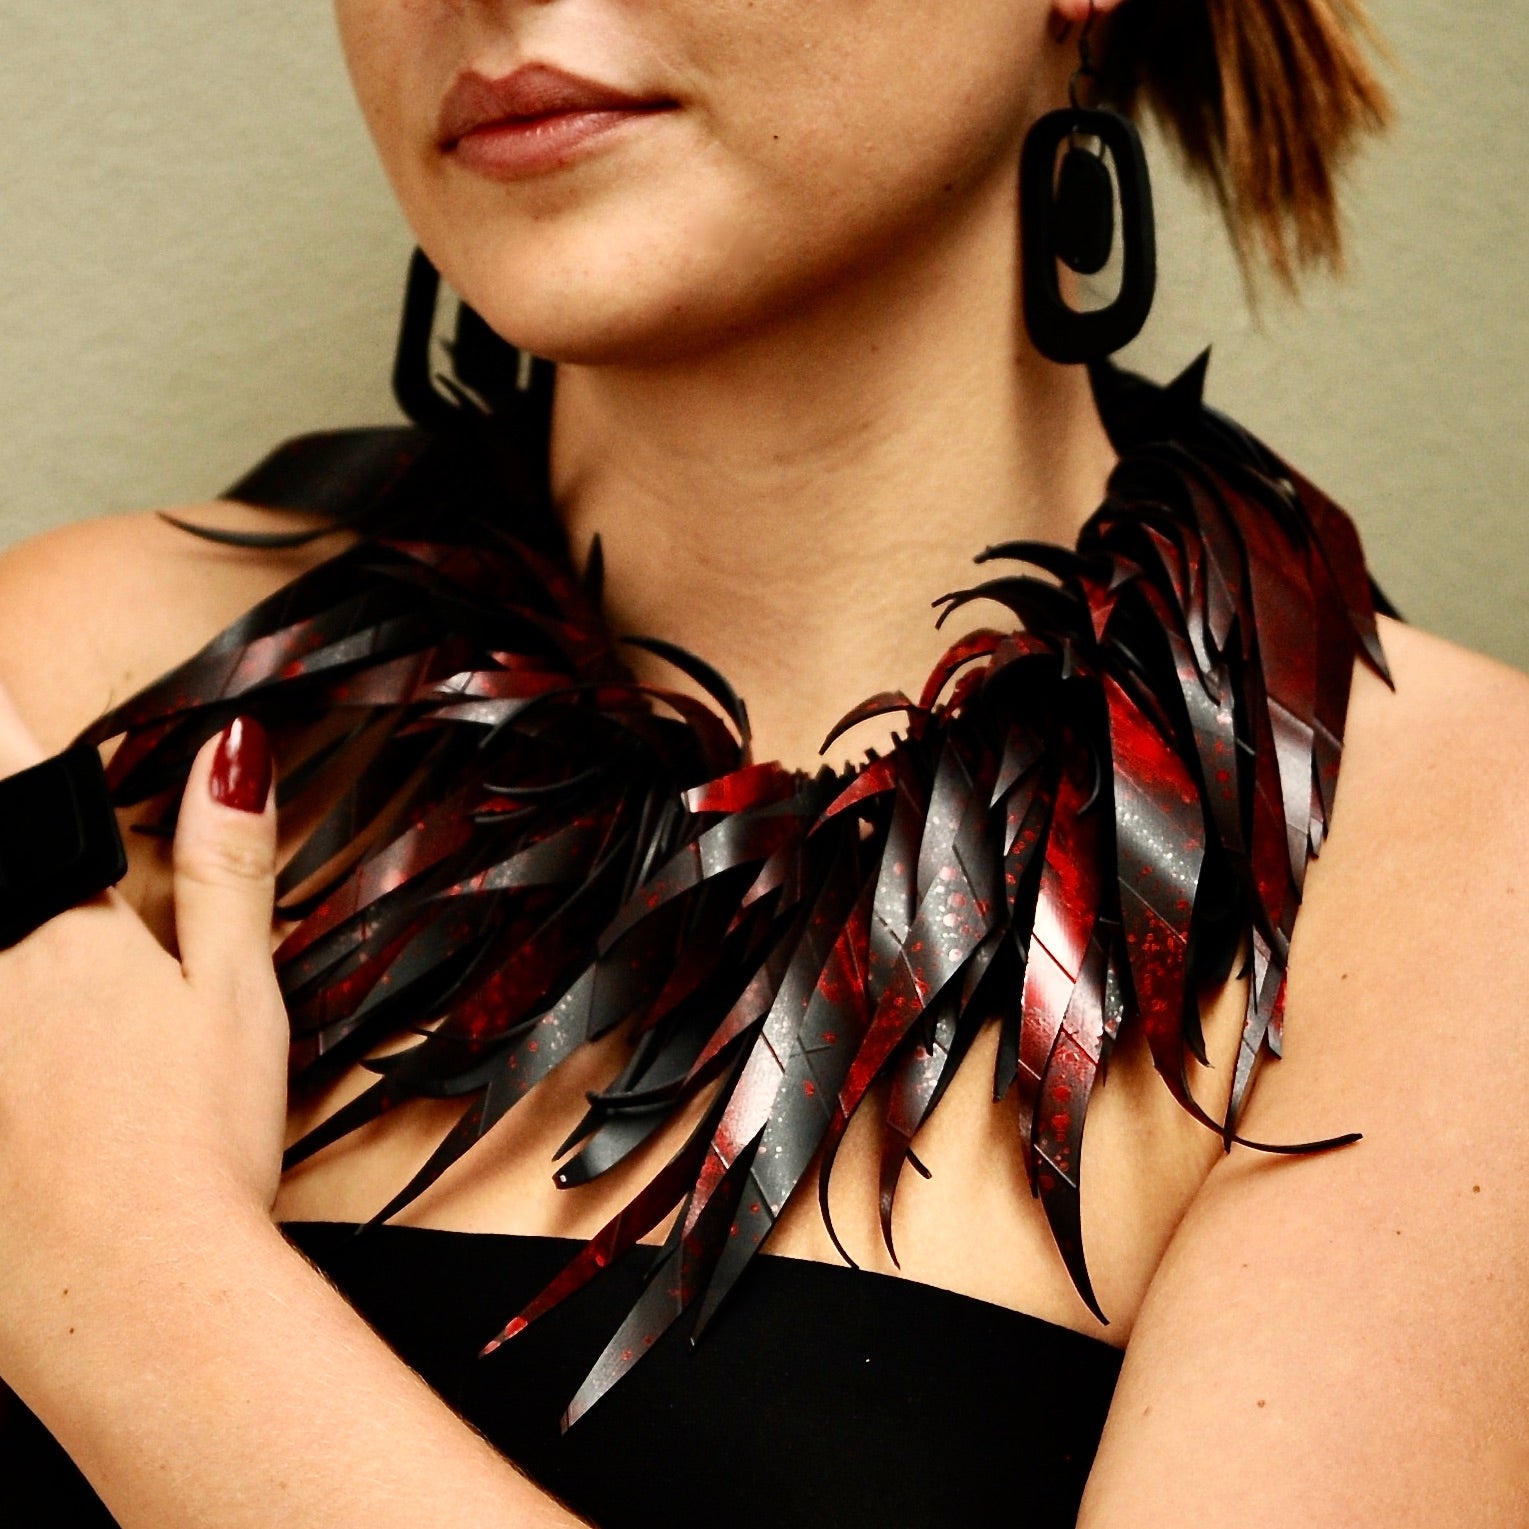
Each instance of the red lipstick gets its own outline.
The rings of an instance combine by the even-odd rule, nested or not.
[[[677,106],[673,99],[638,96],[546,66],[534,63],[496,80],[470,70],[457,77],[442,103],[438,129],[439,147],[465,167],[498,181],[526,178],[561,168],[614,133]]]

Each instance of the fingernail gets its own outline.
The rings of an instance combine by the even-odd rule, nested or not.
[[[268,737],[263,727],[252,718],[238,717],[226,728],[219,739],[212,763],[209,792],[216,803],[254,814],[263,813],[272,782],[273,762]]]

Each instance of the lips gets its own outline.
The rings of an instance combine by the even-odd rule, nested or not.
[[[471,70],[455,80],[443,101],[438,128],[439,147],[469,167],[499,178],[514,178],[566,164],[576,148],[619,127],[677,106],[673,99],[639,96],[544,65],[527,65],[497,80]]]

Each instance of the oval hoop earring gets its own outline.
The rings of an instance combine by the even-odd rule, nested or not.
[[[529,405],[539,410],[550,399],[553,365],[505,342],[467,303],[458,304],[453,337],[449,343],[450,374],[439,373],[434,367],[432,354],[441,286],[440,275],[422,249],[415,250],[410,263],[392,378],[393,394],[403,412],[416,424],[433,431],[447,430],[460,423],[467,412],[510,414]]]
[[[1123,347],[1140,332],[1150,311],[1156,286],[1155,226],[1149,172],[1140,136],[1132,121],[1112,110],[1080,103],[1081,81],[1099,82],[1088,44],[1097,13],[1092,0],[1080,40],[1080,62],[1069,82],[1069,105],[1040,117],[1027,134],[1021,157],[1022,287],[1026,326],[1036,350],[1054,362],[1073,364],[1102,359]],[[1062,296],[1059,263],[1088,276],[1103,269],[1115,245],[1114,208],[1118,188],[1122,250],[1121,288],[1110,305],[1086,312],[1071,308]],[[1064,142],[1067,146],[1058,171],[1057,155]]]

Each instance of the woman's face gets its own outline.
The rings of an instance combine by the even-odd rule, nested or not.
[[[1011,208],[1019,142],[1032,117],[1060,101],[1070,56],[1050,32],[1051,0],[336,0],[341,33],[360,101],[408,220],[449,283],[510,340],[562,361],[656,360],[693,351],[806,306],[856,276],[899,260],[936,258],[942,241],[979,209]],[[504,93],[493,85],[537,65],[618,93],[609,100],[534,68]],[[457,138],[467,124],[508,110],[520,120]],[[533,121],[526,115],[571,104],[592,109]]]

